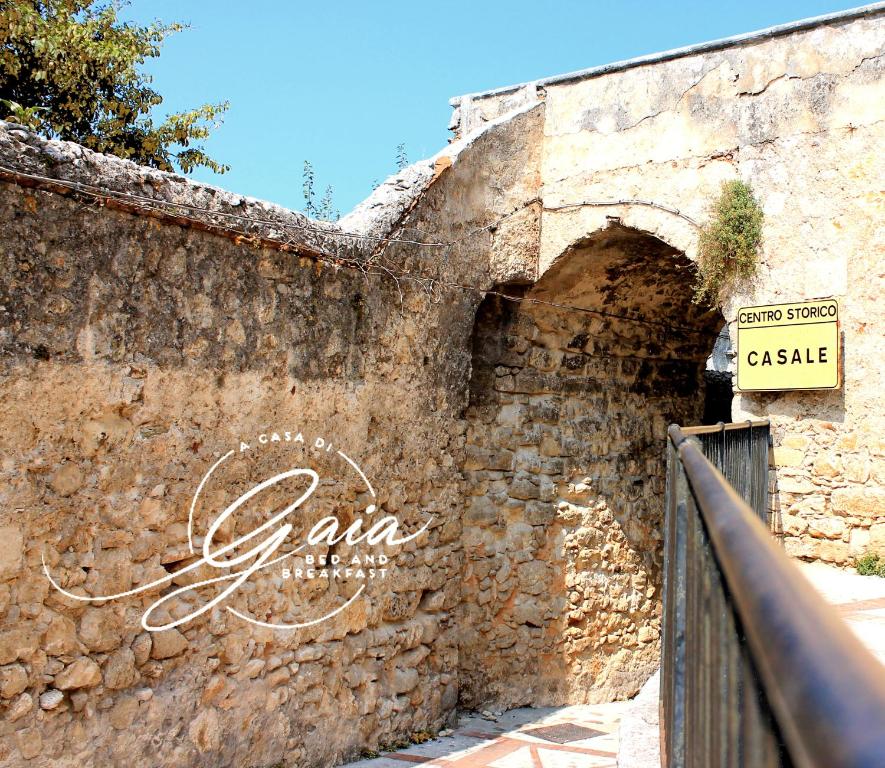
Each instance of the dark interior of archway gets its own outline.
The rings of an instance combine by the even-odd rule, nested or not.
[[[715,424],[720,422],[727,423],[731,421],[731,411],[733,396],[733,375],[730,369],[729,360],[732,350],[727,326],[724,325],[717,337],[704,374],[705,386],[704,409],[701,423],[705,425]]]
[[[548,303],[512,302],[490,295],[479,308],[475,324],[465,475],[468,496],[464,517],[465,572],[462,624],[461,698],[466,706],[546,705],[602,700],[632,695],[658,664],[665,438],[669,423],[698,424],[704,415],[705,366],[722,323],[721,315],[692,304],[693,266],[684,255],[648,234],[614,225],[573,247],[531,288],[504,287],[503,291]]]

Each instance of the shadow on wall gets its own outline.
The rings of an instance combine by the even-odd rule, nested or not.
[[[723,321],[719,314],[692,305],[693,266],[685,256],[649,234],[614,225],[574,245],[533,287],[507,287],[511,295],[571,307],[487,297],[479,309],[475,323],[465,476],[468,491],[463,538],[465,556],[460,645],[461,699],[463,706],[551,705],[609,700],[633,695],[658,665],[665,435],[669,423],[698,424],[704,411],[704,369]]]

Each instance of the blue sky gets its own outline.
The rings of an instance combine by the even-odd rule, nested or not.
[[[124,16],[143,22],[157,19],[190,23],[190,28],[167,40],[162,56],[147,66],[165,100],[160,110],[176,111],[207,102],[231,101],[224,124],[206,145],[213,157],[232,166],[224,177],[198,170],[194,178],[297,209],[303,208],[302,168],[305,158],[313,164],[320,189],[331,183],[336,205],[344,214],[371,192],[373,180],[382,180],[395,170],[396,145],[404,143],[411,162],[434,153],[448,141],[449,97],[515,83],[740,33],[860,5],[836,0],[743,0],[739,2],[694,1],[688,2],[471,0],[388,2],[380,0],[314,2],[257,0],[133,0]]]

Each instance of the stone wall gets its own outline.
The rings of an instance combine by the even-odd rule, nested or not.
[[[605,701],[632,695],[658,666],[665,436],[669,423],[698,423],[704,408],[703,372],[722,318],[690,304],[689,261],[657,239],[615,225],[587,239],[563,257],[516,305],[490,296],[480,309],[476,320],[466,473],[470,501],[465,512],[463,540],[465,567],[461,609],[460,697],[466,704],[506,706],[563,704],[578,701]],[[550,304],[566,304],[586,312],[569,311]]]
[[[838,391],[771,394],[735,393],[732,419],[770,419],[777,463],[773,524],[791,555],[846,565],[869,548],[885,553],[885,454],[883,450],[885,371],[881,358],[883,273],[882,196],[885,83],[885,26],[882,8],[868,8],[848,17],[683,52],[542,81],[454,100],[456,130],[470,130],[519,103],[544,102],[545,112],[541,186],[542,218],[539,269],[541,274],[577,240],[603,227],[608,217],[653,234],[696,260],[697,230],[724,180],[740,178],[750,183],[766,214],[758,279],[725,296],[722,309],[734,344],[738,307],[838,297],[844,344],[843,386]]]
[[[656,661],[658,634],[663,440],[668,422],[692,423],[703,413],[703,368],[724,317],[732,331],[737,306],[833,295],[841,298],[845,351],[845,385],[836,393],[736,396],[733,416],[771,418],[775,443],[775,516],[794,555],[842,562],[883,541],[884,371],[879,360],[882,280],[882,14],[866,15],[598,73],[460,100],[458,138],[442,152],[389,180],[337,226],[320,224],[282,209],[0,125],[0,313],[0,765],[325,766],[445,723],[455,706],[582,701],[633,694]],[[432,519],[422,537],[391,552],[391,575],[368,586],[364,599],[322,624],[284,632],[250,624],[219,608],[163,634],[142,631],[145,594],[91,605],[59,595],[46,580],[41,561],[75,595],[102,595],[173,573],[180,604],[165,607],[171,620],[201,603],[188,571],[187,524],[195,483],[227,450],[276,430],[324,436],[356,459],[377,490],[377,506],[412,531]],[[689,302],[698,228],[723,179],[750,180],[767,212],[759,280],[706,314]],[[218,472],[227,493],[239,493],[286,462],[311,458],[329,479],[318,487],[314,516],[333,511],[347,525],[366,511],[367,488],[320,453],[271,443]],[[236,606],[257,620],[288,619],[351,599],[359,585],[349,577],[297,585],[270,571],[240,593]],[[266,497],[271,510],[302,488],[294,479]],[[207,494],[207,507],[195,510],[198,529],[227,497]],[[483,293],[493,287],[530,301],[512,302]]]
[[[440,727],[456,701],[456,639],[447,614],[457,600],[448,576],[458,565],[456,494],[435,487],[442,470],[414,456],[445,456],[460,437],[456,423],[426,415],[439,393],[426,379],[417,348],[392,343],[415,327],[400,317],[393,285],[366,293],[362,276],[299,264],[291,256],[244,249],[215,236],[99,209],[43,192],[26,193],[4,184],[3,298],[5,312],[0,414],[4,442],[0,670],[4,714],[1,765],[20,765],[23,757],[48,765],[270,765],[282,759],[301,765],[335,762],[404,733]],[[191,496],[209,465],[226,450],[276,429],[328,437],[358,458],[380,493],[380,505],[413,526],[426,515],[434,515],[432,531],[393,561],[390,580],[370,587],[371,600],[317,627],[287,632],[262,629],[217,609],[183,627],[149,634],[139,624],[155,593],[93,606],[66,599],[51,588],[40,567],[42,555],[65,588],[93,596],[122,592],[194,561],[186,547],[185,528]],[[284,618],[291,603],[272,575],[259,581],[243,606],[252,616]],[[260,454],[243,477],[225,477],[231,487],[280,472],[281,456]],[[356,489],[341,482],[320,503],[353,511]],[[411,374],[399,382],[377,380],[400,365]]]
[[[531,137],[539,124],[536,109],[494,132],[448,148],[445,157],[414,171],[403,195],[369,202],[359,238],[269,205],[34,136],[12,125],[0,125],[3,223],[0,358],[0,431],[4,446],[0,477],[0,765],[255,766],[332,765],[416,733],[438,731],[452,714],[458,698],[458,629],[452,612],[460,600],[462,475],[470,338],[479,293],[459,293],[440,304],[434,291],[388,271],[427,268],[441,251],[392,242],[381,255],[375,233],[399,223],[405,209],[422,231],[453,242],[435,277],[479,284],[489,281],[489,247],[513,235],[491,235],[484,227],[517,206],[539,151],[520,151],[518,137]],[[367,509],[366,487],[339,462],[309,447],[319,435],[353,456],[377,490],[377,514],[394,514],[407,534],[429,520],[429,529],[413,542],[384,550],[391,558],[388,577],[368,584],[363,599],[323,623],[284,632],[248,623],[219,606],[173,629],[146,633],[140,619],[159,591],[92,603],[64,597],[48,583],[42,561],[62,588],[83,597],[120,593],[182,571],[164,591],[185,590],[156,614],[154,623],[169,623],[212,598],[211,587],[185,589],[211,570],[186,571],[197,559],[187,547],[189,510],[199,479],[229,450],[251,445],[243,459],[220,468],[194,516],[197,547],[213,514],[256,483],[290,466],[313,465],[324,478],[292,537],[295,541],[322,515],[335,514],[345,528]],[[292,623],[319,615],[354,595],[358,583],[346,577],[298,583],[274,569],[254,575],[230,605],[257,621]],[[462,196],[489,164],[503,163],[502,147],[522,162],[497,176],[508,184]],[[277,510],[305,488],[293,479],[268,491],[263,508]],[[261,523],[254,509],[218,537],[223,543]],[[505,278],[525,270],[522,253],[494,267]],[[304,434],[308,445],[276,445],[260,436]],[[342,544],[333,550],[346,559],[355,551]]]

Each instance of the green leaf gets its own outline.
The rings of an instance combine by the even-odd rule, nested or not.
[[[739,282],[750,280],[756,273],[759,247],[761,243],[764,214],[749,185],[739,179],[723,183],[719,197],[713,205],[711,220],[700,230],[698,276],[695,288],[694,302],[701,304],[716,304],[726,289],[735,288]]]
[[[208,156],[202,144],[220,124],[229,104],[207,104],[189,111],[171,115],[157,126],[151,112],[162,103],[162,96],[150,87],[151,77],[140,69],[147,59],[160,56],[162,42],[170,35],[185,29],[184,25],[155,23],[145,26],[118,21],[119,2],[104,4],[91,0],[0,0],[0,103],[13,119],[24,123],[47,136],[75,141],[95,150],[116,155],[164,170],[179,169],[186,174],[201,166],[221,173],[229,168]]]

